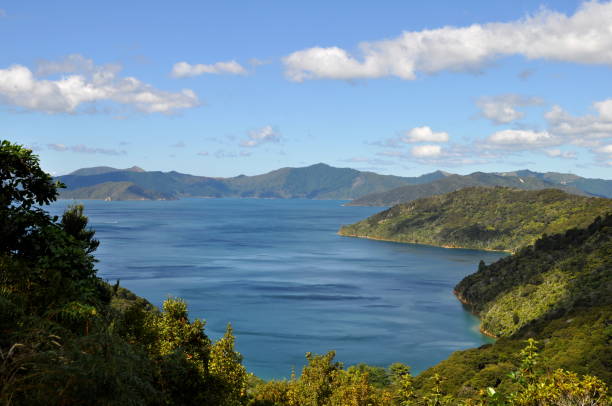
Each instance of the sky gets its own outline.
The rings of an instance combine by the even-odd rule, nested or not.
[[[88,166],[132,167],[219,177],[260,174],[286,166],[297,167],[319,163],[404,176],[415,176],[440,169],[459,174],[518,170],[570,172],[587,177],[612,179],[612,1],[528,1],[496,2],[475,0],[385,1],[161,1],[0,1],[0,137],[35,150],[45,170],[57,176]]]

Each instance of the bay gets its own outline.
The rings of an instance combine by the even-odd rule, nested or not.
[[[167,296],[181,297],[188,302],[191,317],[206,319],[206,333],[213,339],[221,338],[228,322],[233,325],[238,350],[242,353],[248,370],[265,379],[289,377],[293,367],[299,374],[306,352],[321,353],[335,349],[338,359],[348,365],[364,362],[372,365],[387,366],[394,362],[404,362],[418,372],[444,359],[454,351],[482,345],[491,341],[478,332],[478,321],[453,297],[452,288],[463,277],[475,271],[480,260],[491,263],[505,254],[500,253],[405,244],[341,237],[336,234],[341,225],[353,223],[381,210],[374,207],[343,207],[342,201],[241,199],[184,199],[175,201],[134,201],[118,202],[84,201],[85,211],[101,243],[97,252],[99,276],[112,282],[119,278],[122,285],[159,306]],[[58,216],[73,201],[58,201],[50,206],[50,211]]]

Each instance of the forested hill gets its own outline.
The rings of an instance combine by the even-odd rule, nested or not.
[[[612,197],[612,181],[605,181],[595,184],[599,180],[581,178],[574,175],[560,176],[556,177],[529,171],[519,171],[501,174],[478,172],[467,175],[451,175],[425,184],[401,186],[392,190],[366,195],[347,204],[354,206],[390,206],[415,200],[421,198],[448,193],[467,187],[483,186],[487,187],[502,186],[525,190],[536,190],[550,188],[557,188],[573,194],[584,195],[594,195],[606,197]],[[573,176],[573,181],[566,180],[568,176]]]
[[[335,168],[323,163],[301,168],[283,168],[262,175],[250,176],[242,175],[230,178],[216,178],[184,174],[177,172],[144,171],[136,167],[123,170],[107,167],[85,168],[57,178],[68,187],[60,193],[62,198],[127,200],[173,199],[184,197],[236,197],[281,198],[336,199],[353,199],[371,193],[384,191],[408,184],[417,184],[429,182],[447,176],[441,171],[416,177],[402,177],[365,172],[347,168]]]
[[[596,216],[612,212],[612,200],[608,199],[572,195],[556,189],[525,191],[499,187],[494,188],[472,187],[443,195],[429,197],[398,205],[374,215],[360,222],[340,228],[339,234],[346,236],[359,237],[409,243],[426,244],[449,247],[515,251],[521,247],[531,244],[543,234],[552,234],[576,227],[584,227],[591,223]]]
[[[612,305],[612,213],[604,217],[599,217],[586,229],[570,229],[564,233],[543,237],[536,241],[534,245],[522,249],[513,256],[506,257],[488,266],[482,264],[477,272],[463,279],[455,288],[455,294],[481,316],[483,330],[498,336],[509,336],[536,320],[559,316],[577,307],[604,306]]]
[[[536,339],[540,344],[532,346],[532,351],[538,351],[541,356],[535,357],[524,350],[523,354],[531,357],[531,368],[552,370],[564,368],[579,374],[595,374],[608,383],[612,382],[612,354],[610,321],[612,317],[612,215],[598,218],[586,228],[569,230],[564,233],[543,237],[533,245],[489,265],[481,264],[478,271],[462,280],[455,288],[455,293],[481,317],[483,331],[502,337],[493,344],[454,353],[449,358],[421,374],[417,379],[416,386],[423,389],[431,387],[431,379],[436,373],[446,376],[444,391],[466,395],[483,386],[495,387],[495,392],[510,392],[517,383],[512,364],[516,358],[516,354],[528,338]],[[516,403],[521,404],[577,404],[609,405],[603,398],[598,401],[591,398],[590,403],[586,401],[540,403]],[[542,385],[537,391],[547,390]]]

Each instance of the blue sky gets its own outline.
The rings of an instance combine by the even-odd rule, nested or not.
[[[589,177],[612,178],[612,1],[492,1],[365,2],[200,1],[164,2],[0,1],[0,137],[35,148],[46,170],[60,175],[82,167],[105,165],[117,167],[140,166],[148,170],[171,170],[209,176],[253,175],[286,166],[303,166],[319,162],[389,174],[412,176],[441,169],[456,173],[523,169],[570,172]]]

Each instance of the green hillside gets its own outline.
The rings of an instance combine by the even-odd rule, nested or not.
[[[502,186],[525,190],[536,190],[550,188],[557,188],[573,194],[584,195],[589,194],[572,186],[565,185],[534,176],[505,175],[493,174],[480,172],[476,172],[469,175],[452,175],[424,184],[404,186],[384,192],[366,195],[347,204],[354,206],[391,206],[412,201],[418,199],[452,192],[463,188],[480,186],[487,187]]]
[[[85,187],[73,190],[67,190],[62,193],[62,198],[67,199],[78,199],[109,200],[172,200],[173,196],[149,190],[146,190],[136,185],[132,182],[123,181],[121,182],[107,182],[92,186]]]
[[[338,233],[345,236],[360,237],[400,242],[464,248],[514,251],[533,242],[542,235],[563,232],[570,228],[587,226],[597,216],[612,212],[612,200],[600,198],[592,198],[568,194],[556,189],[525,191],[499,187],[493,188],[472,187],[446,194],[417,200],[395,206],[352,225],[342,227]]]
[[[455,288],[456,295],[481,317],[483,330],[502,337],[493,344],[474,349],[455,352],[446,360],[417,376],[416,386],[423,390],[430,387],[429,379],[437,373],[446,377],[444,390],[467,397],[475,395],[478,387],[495,386],[499,390],[510,391],[515,384],[507,375],[515,368],[518,353],[527,338],[534,338],[540,342],[539,350],[540,354],[539,369],[565,368],[580,374],[595,374],[608,383],[612,382],[612,331],[609,324],[612,319],[612,215],[598,218],[586,228],[569,230],[564,233],[541,238],[532,246],[524,248],[517,253],[489,265],[481,264],[478,271],[462,280]]]

